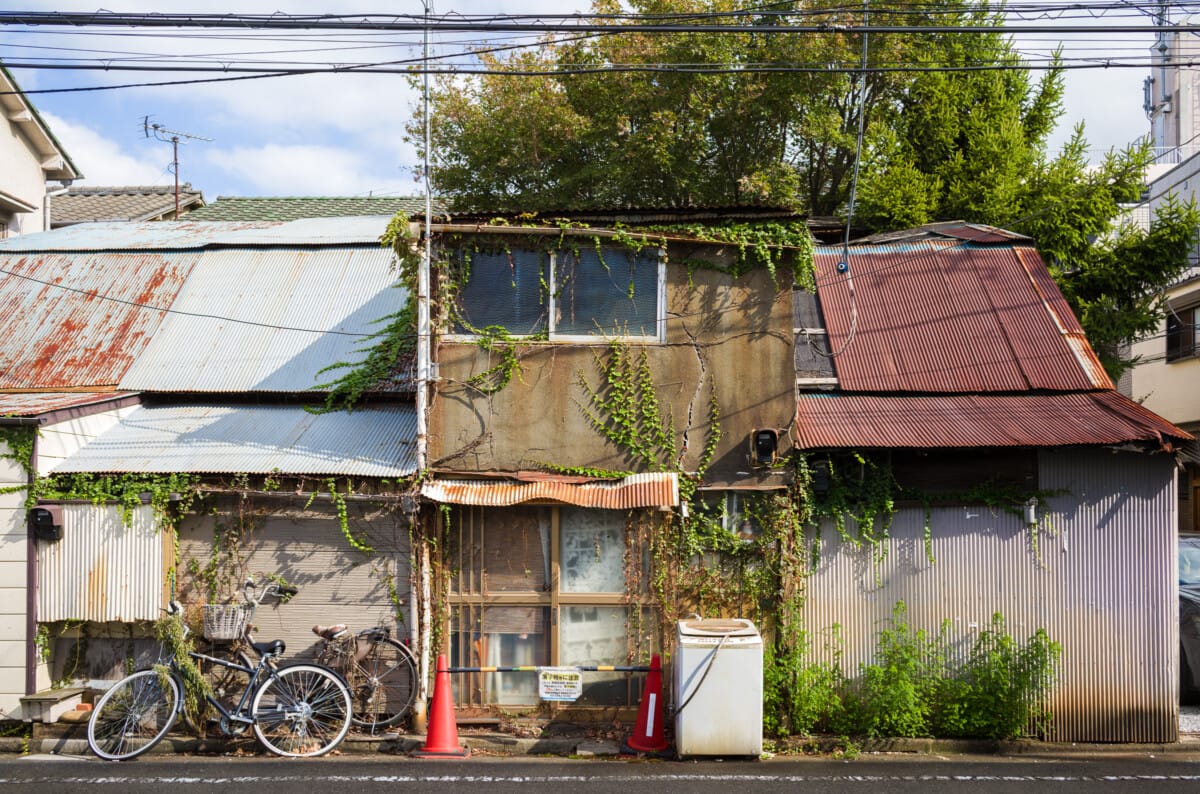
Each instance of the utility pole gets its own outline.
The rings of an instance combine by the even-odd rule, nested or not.
[[[143,116],[143,123],[144,136],[148,138],[152,137],[158,141],[171,143],[173,148],[172,170],[174,175],[174,219],[178,221],[180,216],[179,195],[180,189],[178,148],[181,143],[185,143],[189,140],[212,141],[212,138],[196,135],[168,129],[162,125],[149,122],[150,116]]]

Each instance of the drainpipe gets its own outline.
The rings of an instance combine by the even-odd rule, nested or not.
[[[31,695],[37,692],[39,656],[37,646],[37,600],[38,586],[37,543],[26,512],[27,533],[26,552],[25,674],[25,695]],[[35,437],[30,463],[30,470],[27,476],[27,493],[32,493],[35,486],[37,467],[37,441]],[[4,424],[34,426],[41,425],[37,418],[13,417],[4,420]]]
[[[47,189],[43,204],[43,231],[47,231],[51,230],[52,219],[51,212],[51,198],[63,195],[68,192],[70,187],[74,180],[69,179],[61,180],[62,187],[53,190]]]
[[[424,252],[419,265],[417,289],[417,322],[416,433],[416,468],[419,475],[423,474],[427,466],[428,442],[427,416],[429,397],[430,355],[430,315],[429,296],[430,282],[432,199],[431,195],[430,154],[431,128],[430,117],[429,50],[430,18],[433,0],[423,0],[425,23],[423,30],[423,106],[424,113],[423,172],[425,191]],[[413,729],[419,733],[424,732],[427,726],[428,674],[429,669],[431,624],[414,621],[414,630],[421,641],[417,647],[418,671],[418,689],[413,711]],[[418,573],[421,584],[421,603],[427,613],[429,593],[429,559],[427,543],[421,538]],[[412,617],[417,618],[417,577],[413,577]],[[415,514],[419,527],[420,515],[420,501],[415,505]]]

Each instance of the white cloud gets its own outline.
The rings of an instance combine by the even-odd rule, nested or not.
[[[249,185],[261,195],[323,196],[380,194],[389,195],[411,195],[417,191],[412,180],[404,179],[394,165],[374,161],[368,154],[333,146],[268,144],[260,147],[239,147],[208,152],[205,156],[211,167]]]
[[[76,123],[47,112],[42,112],[43,117],[72,160],[84,175],[83,185],[164,185],[173,183],[174,178],[170,171],[170,150],[161,147],[152,154],[144,153],[134,156],[123,151],[118,143],[102,136],[87,126]]]

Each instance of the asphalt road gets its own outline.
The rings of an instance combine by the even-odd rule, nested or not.
[[[779,758],[766,761],[659,761],[471,758],[467,760],[418,760],[405,757],[336,757],[316,759],[169,757],[114,763],[68,756],[33,756],[0,760],[0,789],[6,792],[83,792],[120,794],[253,791],[262,794],[412,792],[454,792],[474,789],[496,794],[614,794],[721,792],[748,793],[789,791],[856,794],[960,792],[1148,792],[1200,792],[1200,755],[1172,754],[1160,757],[1147,755],[1056,758],[1038,758],[870,756],[851,761]]]

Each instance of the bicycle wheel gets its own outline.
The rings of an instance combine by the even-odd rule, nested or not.
[[[87,729],[88,746],[96,756],[107,760],[127,760],[146,752],[165,736],[176,720],[182,695],[181,687],[174,675],[161,675],[157,670],[150,669],[137,672],[123,679],[107,691],[96,704]]]
[[[362,659],[351,657],[346,675],[351,690],[353,710],[352,721],[354,725],[373,733],[382,728],[396,725],[407,715],[415,700],[417,676],[415,658],[405,645],[392,638],[381,638],[375,641],[363,640],[370,643]]]
[[[255,735],[264,747],[277,755],[293,757],[319,756],[335,748],[345,738],[350,726],[351,700],[347,686],[333,670],[313,664],[295,664],[279,668],[256,691],[251,702],[251,714]]]

